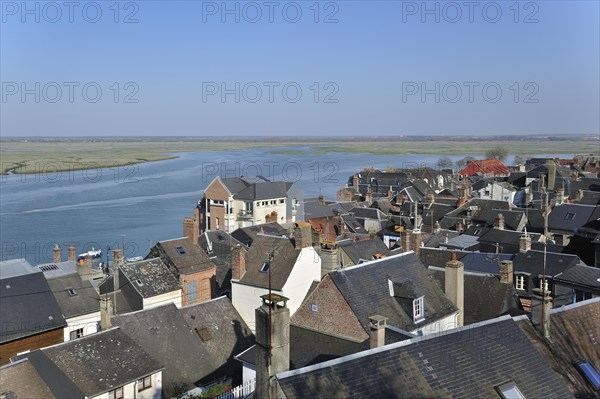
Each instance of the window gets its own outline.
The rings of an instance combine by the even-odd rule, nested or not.
[[[188,281],[187,294],[187,299],[188,303],[191,303],[195,301],[197,296],[196,294],[197,292],[197,282],[195,281],[190,281],[189,283]]]
[[[525,276],[521,275],[517,275],[516,278],[516,289],[519,290],[526,290],[525,280]]]
[[[284,204],[285,203],[285,199],[280,199],[279,202],[279,204]]]
[[[268,201],[263,201],[262,204],[263,206],[267,206],[268,205]]]
[[[141,287],[142,286],[145,284],[139,279],[136,279],[135,281],[137,285]]]
[[[212,339],[212,336],[208,330],[209,329],[205,326],[202,326],[202,325],[196,328],[195,329],[195,330],[197,334],[201,339],[204,342]]]
[[[495,387],[497,391],[501,398],[506,399],[525,399],[524,395],[521,392],[513,381],[508,382]]]
[[[122,399],[124,398],[123,391],[123,387],[120,387],[114,390],[109,393],[109,397],[113,399]]]
[[[69,296],[75,296],[77,295],[76,291],[72,288],[67,288],[66,290]]]
[[[575,213],[566,213],[565,218],[564,216],[564,220],[573,220],[575,216]]]
[[[575,366],[579,371],[588,381],[593,386],[595,390],[600,390],[600,375],[597,371],[592,364],[586,361],[582,361],[575,364]]]
[[[84,330],[83,328],[79,328],[70,332],[70,340],[74,340],[80,338],[82,338],[84,335]]]
[[[138,389],[137,387],[138,392],[142,391],[151,387],[151,376],[148,376],[138,380]]]
[[[318,304],[311,304],[311,311],[316,313],[317,311],[318,313]]]
[[[276,200],[271,200],[271,205],[274,205],[278,202]]]
[[[414,320],[418,320],[423,318],[424,316],[424,297],[421,297],[414,300],[413,301],[413,312]]]
[[[270,265],[270,263],[268,262],[264,262],[260,270],[260,272],[266,273],[267,272],[268,272]]]
[[[186,253],[185,249],[183,247],[179,246],[177,247],[176,248],[177,252],[181,255],[185,255]]]

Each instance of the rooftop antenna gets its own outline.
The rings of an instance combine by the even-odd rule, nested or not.
[[[273,248],[268,254],[268,260],[269,264],[268,273],[268,277],[269,303],[269,308],[268,323],[269,335],[268,342],[269,342],[267,350],[268,350],[268,367],[272,366],[271,365],[272,357],[272,327],[271,316],[273,303],[272,298],[272,294],[271,263],[274,257],[274,253]]]

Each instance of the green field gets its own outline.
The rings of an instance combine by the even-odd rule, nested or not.
[[[452,155],[482,154],[496,146],[502,146],[508,149],[510,154],[532,155],[539,154],[570,154],[599,153],[599,141],[585,140],[551,140],[543,139],[486,141],[482,140],[462,140],[458,141],[432,140],[425,141],[413,140],[395,140],[352,141],[348,140],[332,141],[323,140],[319,141],[301,140],[277,141],[273,139],[261,141],[244,142],[231,140],[151,141],[141,139],[137,141],[93,141],[89,140],[69,141],[0,141],[0,153],[1,173],[36,173],[46,170],[56,171],[61,170],[91,169],[101,167],[113,167],[175,158],[177,152],[232,151],[257,148],[268,149],[275,154],[320,154],[330,152],[378,154],[427,154]],[[285,147],[308,147],[306,151],[291,149]]]

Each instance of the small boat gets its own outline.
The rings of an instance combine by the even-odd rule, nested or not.
[[[89,251],[78,255],[78,260],[84,260],[86,256],[90,255],[92,259],[95,259],[101,257],[102,253],[102,252],[100,249],[96,250],[92,247],[93,248]]]
[[[138,256],[136,257],[126,258],[126,262],[135,262],[142,261],[144,258],[142,256]]]

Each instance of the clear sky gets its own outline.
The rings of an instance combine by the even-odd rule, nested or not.
[[[2,136],[226,135],[257,136],[339,135],[526,134],[599,134],[600,1],[474,2],[340,1],[257,2],[145,1],[131,2],[98,1],[44,2],[1,1],[0,70],[2,85],[0,127]]]

